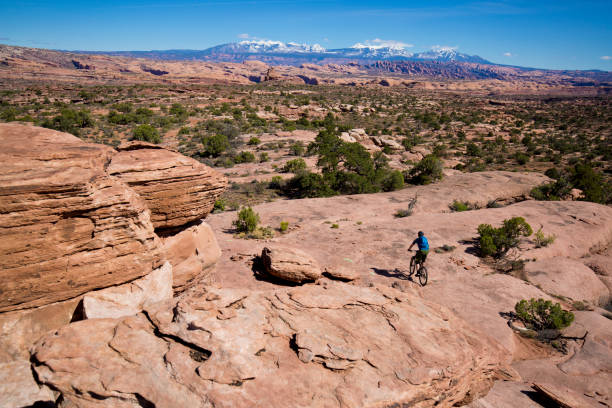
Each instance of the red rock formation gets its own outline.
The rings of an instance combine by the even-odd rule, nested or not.
[[[105,170],[115,151],[109,147],[84,143],[73,135],[17,124],[1,124],[0,129],[0,141],[3,147],[0,153],[0,291],[0,312],[43,305],[72,298],[94,289],[123,283],[144,275],[161,265],[160,243],[155,235],[144,201],[123,183],[109,176]]]
[[[155,228],[168,228],[181,226],[204,217],[212,210],[216,199],[226,187],[228,181],[216,171],[192,159],[171,151],[162,149],[157,146],[141,142],[133,142],[121,146],[118,153],[113,157],[108,169],[108,173],[126,183],[145,199],[148,207],[151,211],[151,219]]]

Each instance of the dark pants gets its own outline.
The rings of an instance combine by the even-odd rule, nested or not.
[[[427,257],[429,250],[419,250],[416,252],[415,259],[418,262],[424,263]]]

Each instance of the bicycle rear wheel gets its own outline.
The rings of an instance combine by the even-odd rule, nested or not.
[[[427,268],[425,266],[421,266],[418,273],[419,281],[422,286],[424,286],[427,284],[428,276]]]

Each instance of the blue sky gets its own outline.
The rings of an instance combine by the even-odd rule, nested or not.
[[[395,41],[411,45],[410,50],[423,51],[435,46],[457,47],[460,52],[478,55],[493,62],[514,65],[559,69],[599,69],[612,71],[612,0],[596,1],[535,0],[445,1],[281,0],[130,0],[86,1],[0,0],[0,43],[33,47],[73,50],[203,49],[219,44],[251,38],[321,44],[324,48],[340,48],[376,40]]]

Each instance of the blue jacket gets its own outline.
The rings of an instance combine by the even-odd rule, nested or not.
[[[429,250],[429,246],[427,238],[424,236],[420,237],[419,237],[413,241],[413,245],[415,242],[418,246],[419,250]]]

